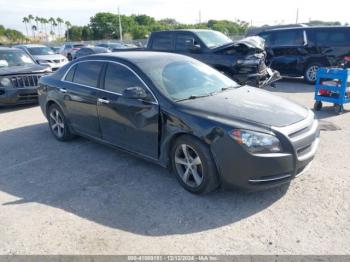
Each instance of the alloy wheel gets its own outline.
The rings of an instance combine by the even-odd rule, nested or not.
[[[316,65],[312,65],[314,66],[309,67],[306,73],[307,77],[310,82],[315,82],[317,78],[317,72],[319,68],[320,67]]]
[[[198,153],[190,146],[185,144],[181,144],[176,148],[175,155],[175,166],[178,174],[181,178],[184,183],[189,186],[193,188],[197,188],[202,184],[203,180],[203,165]]]
[[[53,109],[50,113],[50,117],[51,119],[50,124],[51,122],[50,126],[53,132],[58,138],[62,138],[64,135],[64,131],[65,127],[64,123],[63,118],[60,113],[57,109]]]

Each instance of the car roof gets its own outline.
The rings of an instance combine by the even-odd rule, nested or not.
[[[98,59],[114,60],[113,58],[122,60],[138,65],[136,64],[141,64],[157,60],[169,60],[174,61],[193,60],[193,59],[187,56],[182,55],[173,53],[162,52],[148,51],[122,51],[120,52],[116,52],[99,54],[93,55],[86,57],[81,58],[81,61],[85,60]]]
[[[46,47],[48,46],[37,44],[19,44],[21,45],[15,45],[15,47],[18,46],[17,47],[21,46],[22,47],[28,47],[26,48],[33,47]]]
[[[267,32],[283,31],[290,30],[304,30],[321,29],[350,29],[350,27],[348,26],[312,26],[308,27],[294,27],[276,28],[268,29],[264,30],[258,34],[262,33]]]
[[[12,47],[1,47],[0,45],[0,51],[12,51],[10,50],[22,51],[22,52],[24,51],[18,48]]]
[[[205,29],[178,29],[174,30],[168,30],[156,31],[151,34],[154,34],[166,32],[172,33],[179,32],[194,32],[192,33],[201,32],[219,32],[215,30]]]

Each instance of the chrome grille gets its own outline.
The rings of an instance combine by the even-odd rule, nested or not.
[[[41,76],[44,76],[42,75],[20,75],[18,76],[11,76],[10,79],[14,88],[19,88],[34,87],[38,86],[38,82]]]

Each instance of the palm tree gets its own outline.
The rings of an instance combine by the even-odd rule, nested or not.
[[[36,24],[37,30],[39,29],[40,17],[36,16],[35,19],[34,19]]]
[[[35,33],[37,30],[37,26],[36,25],[32,25],[32,29],[34,40],[36,38]]]
[[[46,18],[42,18],[42,22],[44,26],[45,35],[47,36],[48,35],[47,32],[47,27],[46,27],[49,22]]]
[[[61,24],[65,22],[64,21],[62,18],[58,17],[57,16],[56,20],[58,24],[58,28],[59,36],[61,36]]]
[[[56,20],[52,17],[50,17],[48,21],[49,21],[51,28],[50,33],[52,35],[51,33],[54,32],[54,24],[56,24]]]
[[[23,22],[25,24],[26,32],[27,37],[29,37],[28,30],[28,26],[27,26],[29,22],[29,18],[27,17],[23,17],[22,23]]]
[[[28,16],[30,27],[31,28],[33,37],[35,38],[35,33],[33,29],[32,21],[34,20],[34,16],[30,14]]]
[[[69,30],[72,25],[69,21],[65,21],[66,29],[66,41],[70,40],[69,39]]]

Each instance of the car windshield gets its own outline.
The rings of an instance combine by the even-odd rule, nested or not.
[[[215,47],[224,45],[232,42],[232,40],[225,35],[220,32],[214,31],[197,31],[196,33],[197,35],[204,43],[208,48],[213,48]]]
[[[218,71],[200,62],[192,60],[188,61],[180,61],[165,63],[153,63],[149,66],[145,66],[143,69],[150,78],[162,93],[173,101],[179,101],[212,95],[216,93],[221,92],[228,88],[236,88],[240,86],[235,82]]]
[[[28,50],[31,55],[50,55],[54,54],[54,52],[51,48],[47,47],[28,47]]]
[[[30,56],[25,53],[24,51],[20,50],[8,50],[4,51],[0,51],[0,68],[3,67],[21,66],[31,64],[35,64],[35,63]]]

